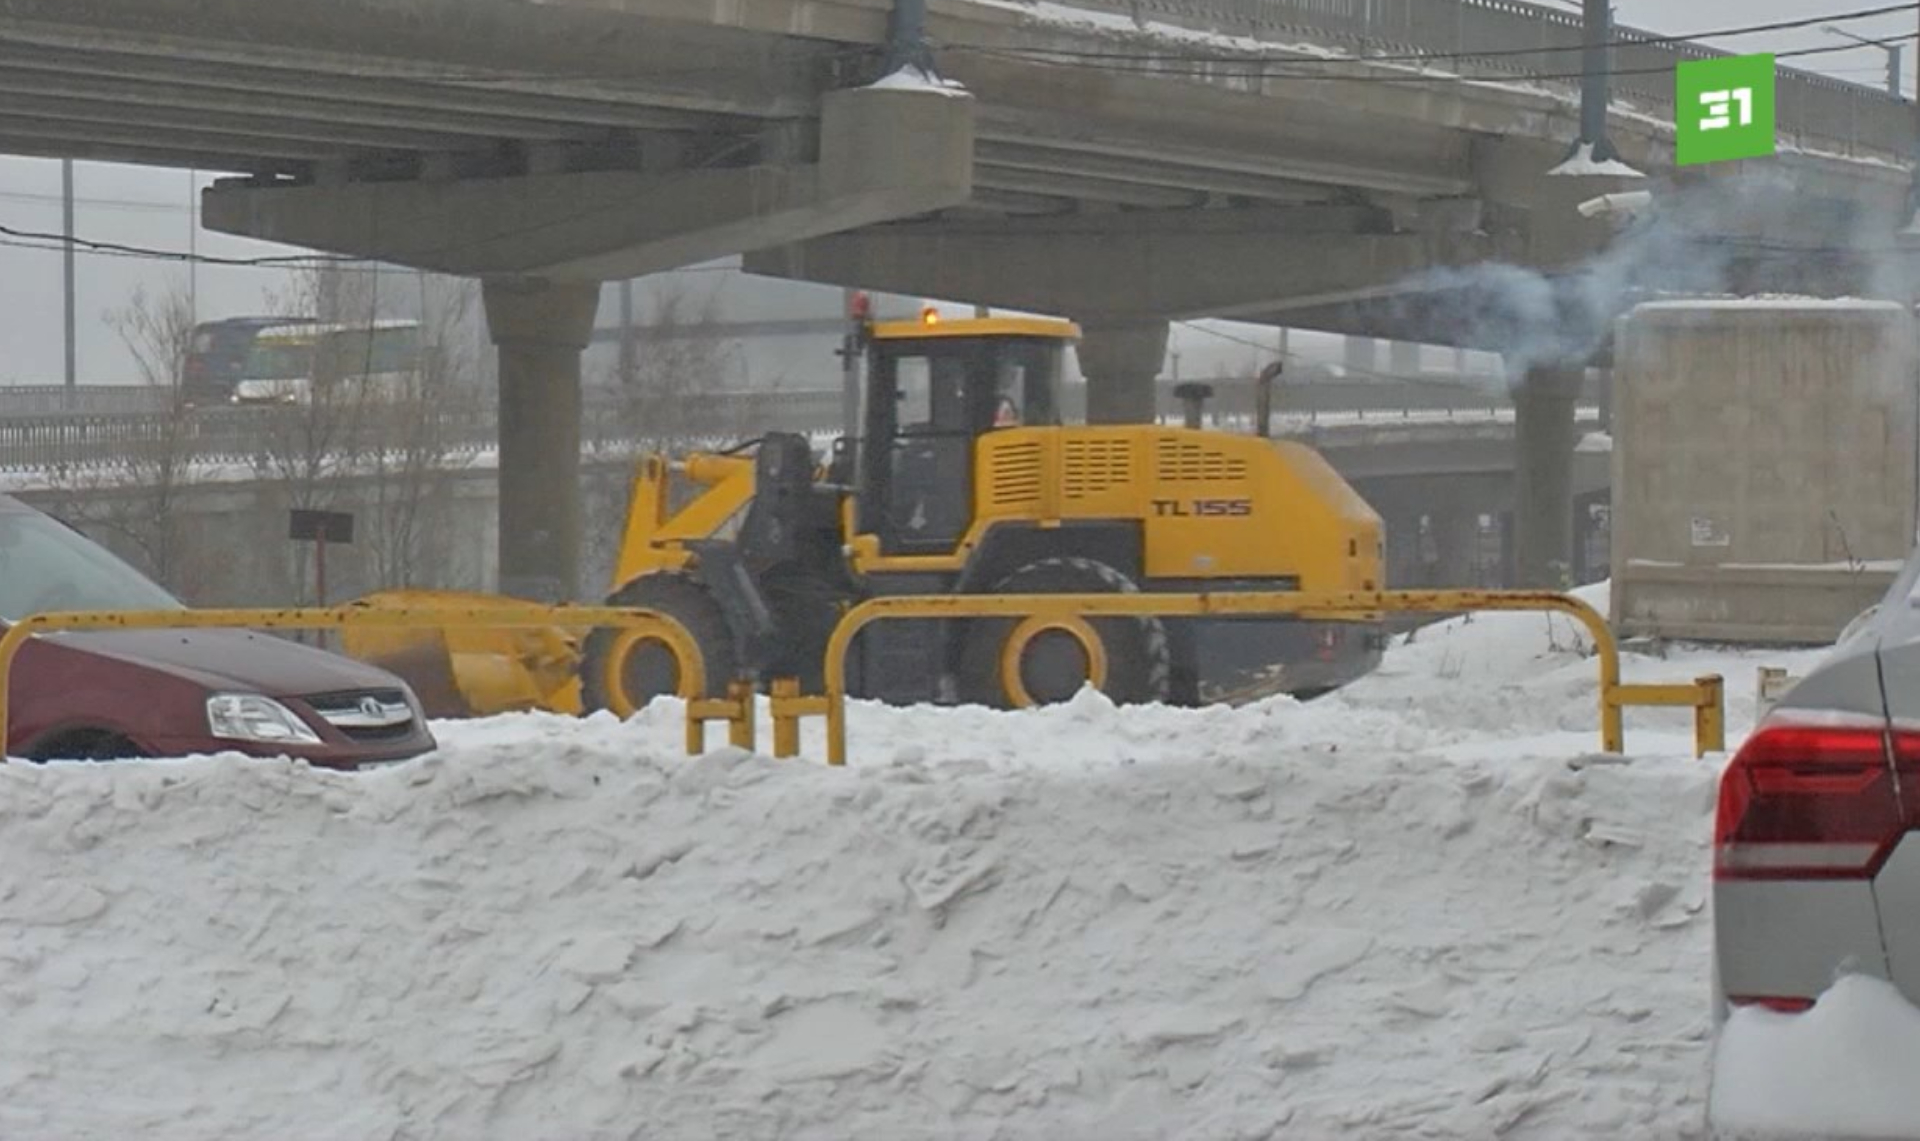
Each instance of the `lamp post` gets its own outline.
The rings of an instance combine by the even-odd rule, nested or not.
[[[1905,44],[1899,40],[1873,40],[1862,37],[1833,25],[1824,25],[1821,30],[1859,43],[1865,46],[1880,48],[1888,53],[1887,88],[1890,95],[1897,100],[1902,97],[1904,71],[1903,66]]]

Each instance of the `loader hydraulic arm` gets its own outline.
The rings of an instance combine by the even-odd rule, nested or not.
[[[752,459],[696,453],[680,461],[657,455],[647,457],[640,466],[632,490],[628,520],[616,569],[616,585],[626,583],[642,574],[664,569],[677,569],[688,560],[683,544],[710,538],[753,499],[754,471]],[[675,476],[704,489],[677,509],[673,508]]]

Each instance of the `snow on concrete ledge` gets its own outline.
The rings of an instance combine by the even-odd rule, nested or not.
[[[1920,1058],[1920,1014],[1890,982],[1863,976],[1841,978],[1808,1012],[1792,1016],[1756,1008],[1736,1009],[1722,1031],[1716,1050],[1710,1115],[1715,1128],[1740,1137],[1844,1136],[1851,1138],[1912,1138],[1920,1121],[1920,1082],[1915,1081],[1915,1059]]]
[[[971,93],[963,85],[928,72],[915,65],[908,64],[867,86],[868,90],[910,91],[927,93],[950,97],[971,97]]]
[[[1575,155],[1548,172],[1550,177],[1595,176],[1634,178],[1646,178],[1642,172],[1617,159],[1598,163],[1593,156],[1594,144],[1582,143]]]
[[[1644,302],[1635,306],[1635,311],[1745,310],[1849,310],[1883,312],[1904,312],[1908,308],[1897,302],[1860,298],[1829,298],[1787,295],[1761,295],[1756,297],[1683,299]]]

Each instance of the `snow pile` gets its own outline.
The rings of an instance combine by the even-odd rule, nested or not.
[[[1920,1014],[1890,982],[1863,976],[1842,977],[1805,1015],[1788,1016],[1753,1007],[1734,1010],[1716,1051],[1711,1113],[1716,1129],[1795,1136],[1808,1134],[1860,1138],[1912,1138],[1920,1121],[1920,1084],[1914,1081],[1915,1058],[1920,1056]]]
[[[857,708],[850,770],[719,751],[696,763],[676,757],[677,717],[659,709],[629,723],[527,716],[444,728],[441,754],[356,777],[231,758],[104,766],[0,766],[0,1136],[24,1140],[91,1137],[510,1138],[690,1137],[839,1138],[1694,1137],[1704,1121],[1709,1023],[1706,875],[1715,767],[1689,760],[1685,720],[1630,719],[1631,763],[1594,759],[1594,666],[1565,620],[1502,614],[1425,631],[1354,692],[1304,706],[1282,699],[1241,710],[1116,710],[1094,695],[1032,714]],[[1693,661],[1639,664],[1656,677],[1692,677]]]

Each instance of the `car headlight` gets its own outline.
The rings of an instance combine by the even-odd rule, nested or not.
[[[323,743],[310,726],[291,710],[273,699],[258,695],[240,694],[215,694],[207,700],[207,714],[210,732],[216,738],[274,744],[290,743],[316,745]]]

